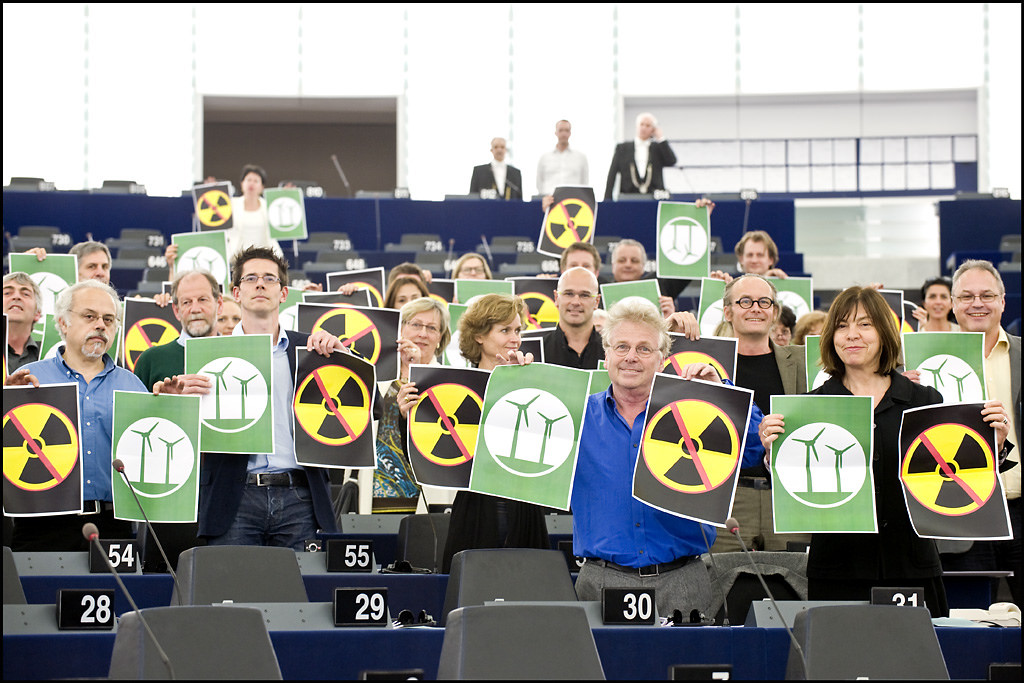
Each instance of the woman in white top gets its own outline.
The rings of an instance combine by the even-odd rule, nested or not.
[[[266,172],[260,166],[248,164],[242,167],[241,176],[242,196],[232,198],[232,228],[226,231],[228,256],[231,260],[236,253],[249,246],[270,247],[282,254],[279,243],[270,237],[269,225],[266,202],[262,197],[266,180]]]

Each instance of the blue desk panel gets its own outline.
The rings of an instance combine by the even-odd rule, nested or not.
[[[732,663],[734,679],[783,679],[789,651],[788,635],[781,629],[702,627],[688,628],[627,627],[597,629],[593,632],[607,679],[665,680],[670,665]],[[444,632],[439,628],[392,629],[339,629],[328,631],[274,631],[270,633],[284,679],[356,679],[362,670],[422,668],[427,678],[436,678]],[[114,639],[113,633],[95,634],[68,632],[52,635],[4,636],[4,678],[44,679],[107,676]],[[1020,628],[943,628],[936,631],[952,679],[986,679],[989,662],[1020,662],[1021,636]]]

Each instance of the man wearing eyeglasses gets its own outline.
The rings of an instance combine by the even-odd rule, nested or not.
[[[315,537],[316,531],[337,532],[337,525],[331,502],[327,469],[299,466],[295,459],[292,411],[296,357],[295,349],[301,347],[325,355],[345,348],[338,338],[321,329],[312,335],[284,330],[279,323],[279,305],[287,299],[287,262],[270,247],[248,247],[235,257],[232,268],[233,294],[241,306],[241,321],[232,334],[269,334],[273,341],[272,366],[273,380],[274,452],[245,455],[218,454],[204,457],[201,470],[198,533],[211,545],[267,545],[302,549],[304,541]],[[157,384],[155,390],[166,393],[208,393],[212,388],[210,377],[185,374]]]
[[[81,551],[89,548],[81,533],[82,523],[95,522],[106,538],[130,538],[134,536],[131,522],[113,519],[111,463],[114,391],[146,392],[146,388],[138,378],[128,370],[116,366],[106,352],[117,338],[121,307],[116,292],[98,279],[87,279],[68,287],[57,296],[54,307],[57,327],[63,342],[55,356],[28,364],[9,377],[5,386],[78,383],[83,487],[83,514],[16,518],[11,549],[18,551]]]
[[[602,337],[610,383],[608,390],[591,395],[587,402],[572,495],[574,555],[586,558],[575,585],[579,600],[600,600],[603,587],[654,588],[660,614],[671,614],[673,609],[708,611],[713,596],[708,574],[699,557],[715,539],[714,528],[658,510],[632,498],[632,479],[642,440],[648,404],[655,374],[660,371],[670,350],[669,323],[651,302],[639,297],[627,297],[611,307]],[[764,452],[756,435],[762,416],[756,406],[752,406],[742,463],[746,467],[760,460]],[[696,362],[681,369],[683,378],[721,381],[711,365]]]
[[[962,332],[984,332],[985,373],[988,397],[1014,409],[1008,411],[1009,433],[999,459],[1005,458],[1001,475],[1014,538],[1006,541],[975,541],[971,549],[964,553],[943,555],[943,568],[948,571],[983,570],[1012,570],[1015,574],[1007,579],[1014,604],[1021,604],[1021,475],[1020,456],[1022,407],[1021,390],[1021,337],[1008,334],[1000,325],[1005,306],[1005,287],[999,272],[990,261],[971,260],[963,263],[954,273],[952,287],[953,311]]]
[[[770,396],[806,393],[805,350],[803,346],[778,346],[772,342],[769,333],[781,314],[776,287],[761,275],[744,274],[727,283],[723,297],[723,317],[731,324],[737,343],[736,385],[753,390],[755,404],[766,415],[770,410]],[[771,484],[765,464],[759,462],[741,471],[733,504],[733,515],[738,521],[747,546],[763,550],[786,550],[786,541],[809,542],[811,536],[804,534],[775,535],[771,496]],[[719,536],[713,552],[740,551],[740,546],[735,537],[730,534]]]
[[[545,362],[552,364],[582,369],[596,369],[600,360],[604,359],[604,351],[599,333],[594,329],[593,316],[599,302],[599,286],[595,273],[583,267],[572,267],[561,274],[555,293],[555,302],[559,315],[559,322],[555,329],[544,336],[543,346]]]

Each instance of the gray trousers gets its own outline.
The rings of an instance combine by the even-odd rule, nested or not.
[[[695,558],[683,566],[657,576],[645,577],[589,562],[583,564],[575,584],[577,595],[581,601],[601,601],[603,588],[655,588],[655,601],[659,615],[663,617],[672,615],[673,610],[679,609],[686,618],[693,608],[706,615],[711,604],[712,590],[707,568],[700,558]]]

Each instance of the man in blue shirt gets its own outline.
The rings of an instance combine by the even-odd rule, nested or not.
[[[632,498],[632,478],[642,439],[647,407],[655,374],[661,370],[670,348],[668,323],[650,301],[637,297],[626,298],[611,308],[602,336],[610,382],[608,390],[588,397],[572,497],[575,555],[586,558],[575,585],[580,600],[600,600],[603,587],[654,588],[659,613],[671,614],[673,610],[706,612],[713,598],[708,573],[700,557],[716,539],[714,528],[655,509]],[[762,414],[754,405],[747,428],[746,447],[742,457],[745,466],[758,462],[764,452],[756,433]],[[719,381],[717,373],[707,364],[690,364],[683,369],[683,378]]]
[[[95,523],[105,538],[130,538],[134,536],[131,522],[113,519],[111,472],[113,397],[114,390],[145,392],[146,388],[134,374],[114,365],[107,352],[116,339],[121,316],[121,305],[116,293],[106,284],[96,279],[88,279],[68,287],[55,300],[55,314],[57,327],[64,343],[55,357],[28,364],[8,378],[8,385],[78,383],[81,439],[81,458],[84,482],[82,514],[17,518],[11,548],[16,551],[66,551],[87,550],[88,544],[80,532],[85,522]]]

